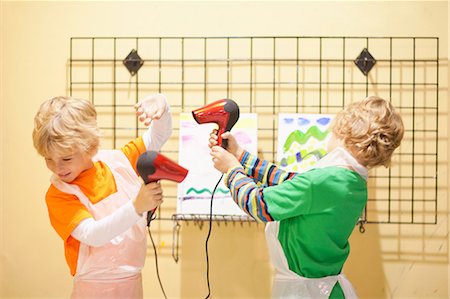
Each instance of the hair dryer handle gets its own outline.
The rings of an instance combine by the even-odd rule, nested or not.
[[[218,145],[225,149],[228,147],[228,140],[222,138],[222,134],[225,132],[225,128],[222,128],[220,126],[217,132],[217,137],[218,137],[217,141],[217,145]]]
[[[222,145],[221,143],[222,148],[227,149],[228,145],[228,140],[226,139],[222,139]]]
[[[147,212],[147,227],[149,227],[154,214],[155,214],[156,210],[156,208],[153,209]]]

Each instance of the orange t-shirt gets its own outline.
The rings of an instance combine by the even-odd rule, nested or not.
[[[80,242],[71,236],[72,232],[82,220],[93,217],[84,205],[79,200],[75,195],[65,193],[56,188],[55,186],[51,185],[46,194],[46,201],[51,224],[60,237],[64,240],[65,257],[70,270],[71,274],[75,276],[78,257]],[[93,167],[81,173],[71,184],[77,185],[80,189],[92,203],[97,203],[117,191],[116,185],[113,174],[106,164],[100,161],[94,163]],[[127,157],[136,172],[136,164],[139,156],[147,150],[141,136],[125,145],[121,150]]]

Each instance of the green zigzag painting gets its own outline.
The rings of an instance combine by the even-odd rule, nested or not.
[[[332,121],[333,115],[312,114],[279,114],[278,142],[278,157],[277,161],[280,166],[286,170],[300,172],[305,171],[313,167],[316,162],[326,154],[327,145],[330,135],[329,127]]]

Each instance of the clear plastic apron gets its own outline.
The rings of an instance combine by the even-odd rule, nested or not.
[[[307,278],[300,276],[289,269],[287,261],[280,243],[278,239],[279,222],[271,222],[266,224],[265,233],[271,260],[276,272],[273,280],[272,291],[272,298],[288,298],[297,299],[302,298],[307,299],[322,299],[329,298],[333,288],[338,280],[346,299],[354,298],[358,298],[351,284],[343,274],[318,278]]]
[[[265,229],[266,238],[269,254],[273,265],[275,269],[275,275],[273,281],[272,294],[272,298],[277,298],[308,299],[312,298],[317,299],[325,299],[329,297],[336,283],[339,283],[346,299],[351,299],[358,298],[354,289],[344,274],[319,278],[305,278],[290,270],[284,252],[278,239],[279,221],[267,223]],[[367,180],[368,172],[366,168],[361,165],[343,148],[336,148],[317,163],[315,168],[334,166],[348,167],[354,170]]]
[[[146,241],[145,218],[142,219],[125,232],[111,240],[108,244],[98,247],[94,247],[81,243],[79,250],[76,273],[74,279],[74,286],[71,299],[114,298],[143,298],[141,275],[141,270],[144,265],[146,252]],[[109,150],[99,152],[93,159],[103,161],[110,169],[114,177],[118,191],[95,204],[91,203],[78,186],[65,183],[53,176],[51,180],[53,185],[63,192],[76,195],[97,221],[109,215],[132,199],[136,197],[141,186],[141,182],[125,155],[121,151]]]

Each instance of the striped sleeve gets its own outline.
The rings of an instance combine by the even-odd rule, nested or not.
[[[255,183],[259,183],[263,186],[271,186],[280,184],[284,181],[289,180],[296,176],[298,174],[294,172],[287,172],[279,168],[274,164],[266,160],[261,160],[257,157],[251,154],[247,151],[244,151],[239,160],[241,164],[244,168],[244,173],[253,179]]]
[[[263,195],[263,188],[257,186],[253,179],[246,175],[243,168],[239,167],[230,170],[226,175],[225,179],[225,183],[230,190],[233,199],[244,212],[259,222],[265,222],[274,221],[268,210]]]

